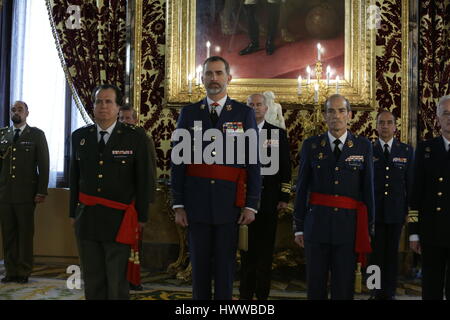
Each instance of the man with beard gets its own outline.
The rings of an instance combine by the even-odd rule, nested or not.
[[[27,103],[17,100],[12,106],[10,111],[13,127],[0,129],[0,218],[2,230],[6,275],[0,282],[5,283],[11,282],[26,283],[33,267],[34,212],[36,205],[45,201],[49,178],[49,152],[44,132],[36,127],[30,127],[26,121],[29,114]]]
[[[411,199],[411,208],[409,229],[410,233],[410,246],[413,251],[422,255],[422,299],[427,300],[443,300],[444,294],[447,300],[450,300],[450,237],[449,233],[450,227],[450,94],[440,98],[436,111],[437,119],[441,129],[441,135],[433,139],[419,143],[415,156],[414,180],[413,191]]]
[[[204,151],[210,143],[204,142],[202,148],[194,148],[192,153],[201,156],[202,164],[178,163],[174,162],[174,151],[172,151],[172,160],[171,183],[176,223],[183,227],[188,227],[188,234],[190,257],[192,268],[193,299],[211,300],[211,282],[214,278],[214,300],[228,300],[232,298],[233,282],[238,235],[238,225],[250,224],[254,219],[257,211],[261,185],[260,168],[258,161],[251,163],[248,156],[249,143],[245,142],[245,148],[235,149],[233,161],[218,161],[214,158],[213,164],[205,164]],[[186,106],[181,110],[177,125],[180,133],[189,130],[191,143],[195,144],[193,131],[201,131],[202,135],[207,130],[214,128],[216,133],[211,140],[219,140],[218,133],[224,141],[226,136],[236,137],[252,131],[256,137],[257,127],[253,110],[249,107],[231,99],[227,94],[227,87],[232,78],[228,62],[221,57],[213,56],[204,61],[202,80],[207,93],[206,98],[194,104]],[[238,155],[246,154],[245,163],[239,164],[236,160]],[[215,149],[211,153],[212,157],[221,152]],[[223,159],[227,159],[224,150]],[[176,130],[173,139],[178,135]]]
[[[356,261],[364,265],[366,256],[370,251],[369,229],[373,227],[374,211],[373,156],[372,145],[366,138],[352,134],[347,128],[352,114],[349,101],[337,93],[328,98],[325,104],[324,117],[329,131],[321,135],[312,137],[304,141],[300,156],[294,215],[295,242],[305,249],[308,299],[317,300],[328,300],[328,277],[331,272],[331,300],[352,300],[354,293],[354,274]]]

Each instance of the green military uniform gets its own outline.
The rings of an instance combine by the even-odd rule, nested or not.
[[[14,127],[0,129],[0,216],[2,227],[2,232],[6,272],[7,277],[28,277],[32,270],[33,258],[34,213],[35,205],[34,199],[37,194],[47,195],[47,191],[49,176],[49,154],[48,147],[44,132],[37,128],[26,125],[18,139],[14,143]]]
[[[117,122],[105,146],[104,150],[101,154],[98,147],[99,143],[96,125],[86,126],[75,131],[72,135],[72,146],[70,180],[70,217],[75,218],[75,231],[79,242],[85,288],[86,299],[129,299],[129,286],[126,276],[127,264],[130,253],[130,246],[116,242],[115,238],[122,221],[124,211],[110,208],[100,205],[84,207],[79,201],[79,192],[92,196],[103,198],[126,204],[130,204],[134,200],[139,222],[146,222],[148,217],[149,195],[149,178],[150,174],[148,140],[144,130],[124,123]]]

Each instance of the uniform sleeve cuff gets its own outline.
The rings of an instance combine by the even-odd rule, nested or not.
[[[245,207],[245,209],[247,209],[251,211],[256,214],[257,212],[258,211],[254,209],[249,207]]]
[[[184,205],[174,205],[173,204],[172,209],[180,208],[184,208]]]

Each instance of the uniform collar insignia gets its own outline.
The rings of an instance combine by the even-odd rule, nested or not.
[[[205,104],[201,104],[200,107],[201,110],[204,110],[205,108]]]
[[[80,145],[83,146],[85,143],[85,139],[84,138],[80,141]]]
[[[322,147],[325,147],[326,143],[326,140],[324,139],[323,138],[320,144]]]
[[[347,142],[347,146],[350,148],[351,148],[355,145],[354,144],[352,140],[348,140]]]
[[[227,105],[226,108],[227,111],[231,111],[232,110],[232,106],[231,105]]]

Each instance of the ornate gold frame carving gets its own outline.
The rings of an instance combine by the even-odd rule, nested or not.
[[[371,0],[346,0],[345,29],[345,72],[344,79],[340,80],[340,92],[349,98],[354,107],[373,110],[374,106],[375,62],[375,30],[368,28],[367,8],[370,4]],[[195,74],[196,0],[167,0],[167,8],[166,31],[167,36],[166,67],[166,97],[168,105],[181,105],[195,100],[197,96],[188,94],[188,74]],[[250,93],[271,90],[276,93],[279,101],[283,106],[300,107],[297,91],[297,79],[234,79],[229,87],[229,92],[232,97],[243,102]]]

